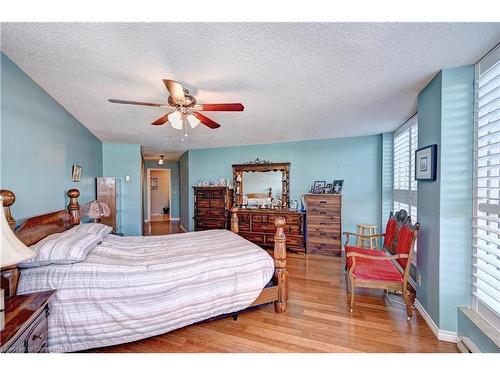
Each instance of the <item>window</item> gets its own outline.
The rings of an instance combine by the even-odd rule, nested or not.
[[[394,138],[393,142],[394,154],[394,212],[404,208],[409,214],[414,222],[417,220],[417,181],[415,181],[415,153],[418,143],[418,126],[417,115],[415,115],[394,132]]]
[[[475,120],[474,159],[474,192],[473,225],[473,308],[494,326],[500,324],[500,176],[500,49],[498,47],[476,65]]]

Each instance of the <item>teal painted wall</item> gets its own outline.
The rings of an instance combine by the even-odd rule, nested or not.
[[[10,189],[16,194],[17,199],[12,208],[13,216],[18,220],[18,224],[28,217],[58,210],[64,209],[68,202],[66,192],[71,188],[77,188],[81,191],[80,204],[95,199],[95,177],[102,175],[102,143],[77,120],[19,68],[5,55],[1,52],[1,137],[1,188]],[[82,168],[82,177],[80,182],[71,182],[72,164],[79,164]]]
[[[424,89],[418,96],[418,143],[419,147],[432,144],[437,144],[437,180],[433,182],[418,182],[417,203],[418,220],[421,224],[417,245],[417,268],[423,283],[417,287],[417,298],[435,323],[439,326],[439,237],[440,210],[441,134],[440,130],[441,116],[441,99],[442,77],[441,71]]]
[[[440,212],[441,220],[439,278],[440,292],[440,329],[452,331],[457,331],[457,306],[471,306],[472,288],[472,234],[473,146],[474,112],[474,65],[442,70],[441,150],[441,164]]]
[[[381,179],[382,183],[381,196],[381,203],[382,207],[381,214],[381,222],[383,226],[385,225],[390,214],[393,209],[394,200],[393,175],[394,166],[393,159],[394,155],[393,144],[393,133],[385,133],[380,136],[382,137],[381,144]],[[385,227],[381,227],[380,231],[385,232]]]
[[[179,161],[175,162],[165,161],[163,165],[159,165],[157,161],[153,160],[147,160],[144,164],[144,179],[146,179],[147,168],[162,169],[170,169],[171,177],[171,203],[170,212],[171,218],[179,218],[180,200],[180,191],[179,168]],[[145,198],[147,194],[147,181],[145,180],[143,195]],[[146,202],[144,202],[144,217],[147,218],[147,211]]]
[[[120,199],[121,207],[120,212],[121,222],[120,231],[126,235],[142,235],[142,202],[141,171],[142,165],[140,145],[130,144],[102,143],[103,163],[103,175],[107,177],[115,177],[120,179]],[[126,175],[130,176],[130,181],[125,181]]]
[[[191,188],[189,182],[189,152],[185,152],[180,158],[179,163],[180,194],[180,220],[181,224],[185,230],[189,230],[190,216],[189,217],[190,192]]]
[[[182,188],[189,197],[189,229],[193,230],[194,201],[191,186],[196,185],[201,178],[207,178],[232,177],[232,164],[245,162],[256,158],[267,159],[276,162],[291,162],[290,179],[290,198],[300,200],[300,196],[308,191],[315,180],[325,180],[330,183],[335,179],[343,179],[343,230],[354,231],[356,223],[366,222],[380,225],[381,217],[381,160],[382,156],[381,135],[363,137],[330,139],[295,142],[219,148],[192,150],[188,151],[188,186],[181,184]],[[183,162],[181,159],[181,176]]]
[[[438,143],[438,166],[437,181],[418,181],[418,216],[422,227],[418,238],[417,268],[422,277],[422,285],[417,288],[417,298],[440,329],[457,332],[457,307],[471,305],[471,271],[472,173],[473,162],[472,158],[473,132],[474,66],[443,69],[420,94],[418,98],[419,126],[419,147]]]

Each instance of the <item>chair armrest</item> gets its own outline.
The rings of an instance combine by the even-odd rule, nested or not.
[[[350,235],[360,237],[366,239],[384,237],[386,233],[382,233],[370,235],[362,235],[357,233],[349,232],[344,232],[342,233],[346,236],[346,240],[344,244],[344,247],[348,245],[349,243]]]
[[[352,251],[345,255],[348,257],[354,257],[371,259],[378,260],[385,260],[396,259],[409,258],[409,254],[398,254],[389,256],[383,255],[377,256],[364,254],[355,252],[356,251]]]
[[[350,232],[343,232],[344,235],[349,236],[351,235],[360,237],[365,238],[385,237],[385,233],[374,234],[370,235],[364,235],[356,233]]]

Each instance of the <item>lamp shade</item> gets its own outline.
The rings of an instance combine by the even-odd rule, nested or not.
[[[86,216],[91,219],[98,219],[102,217],[109,217],[111,212],[110,211],[109,207],[106,203],[97,201],[98,200],[94,200],[94,201],[87,202],[83,207],[82,212],[83,210],[83,215]]]
[[[19,240],[15,235],[8,224],[6,219],[4,210],[1,203],[0,204],[0,211],[1,209],[0,218],[1,233],[0,244],[0,268],[12,266],[32,258],[37,254]],[[4,200],[0,198],[0,202]]]

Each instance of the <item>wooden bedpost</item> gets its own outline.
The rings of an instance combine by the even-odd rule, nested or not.
[[[0,189],[0,194],[3,198],[3,205],[6,218],[9,225],[12,230],[13,231],[14,231],[16,223],[15,219],[13,218],[11,213],[10,206],[12,206],[16,199],[15,195],[12,191],[3,189],[1,191]]]
[[[231,231],[236,234],[240,233],[239,232],[239,227],[238,222],[239,220],[237,215],[238,209],[239,208],[234,207],[232,208],[231,209]]]
[[[78,202],[78,198],[80,195],[80,193],[78,189],[70,189],[67,193],[67,195],[70,199],[69,205],[68,205],[67,209],[71,217],[70,220],[70,225],[74,226],[80,224],[80,206]]]
[[[274,223],[277,229],[274,239],[274,256],[275,272],[274,277],[275,283],[278,287],[278,294],[277,301],[274,302],[275,310],[277,313],[286,312],[288,296],[288,273],[286,267],[286,239],[283,228],[287,222],[282,216],[275,219]]]

